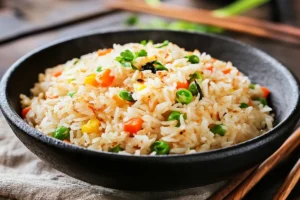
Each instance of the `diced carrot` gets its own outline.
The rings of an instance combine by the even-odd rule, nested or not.
[[[94,113],[97,112],[101,111],[103,108],[102,107],[98,108],[95,108],[94,105],[90,104],[88,106]]]
[[[207,70],[212,71],[213,71],[213,66],[211,64],[211,66],[207,68]]]
[[[71,144],[70,143],[70,141],[68,140],[63,140],[63,142]]]
[[[132,135],[136,133],[140,130],[142,129],[143,120],[140,118],[133,118],[131,119],[126,122],[125,121],[123,125],[124,127],[124,131],[128,132]]]
[[[21,114],[23,119],[24,118],[25,118],[27,114],[31,109],[30,107],[27,107],[23,109]]]
[[[214,58],[210,59],[212,60],[212,63],[216,62],[216,59]]]
[[[100,75],[99,80],[101,81],[100,84],[103,87],[109,87],[113,82],[115,77],[110,75],[111,71],[112,70],[108,69],[106,70]]]
[[[179,88],[183,88],[187,89],[189,87],[189,83],[187,82],[179,82],[175,83],[177,84],[176,88],[179,89]]]
[[[270,92],[271,91],[267,88],[262,86],[261,87],[263,94],[264,97],[267,98]]]
[[[54,99],[58,98],[58,96],[47,96],[47,99]]]
[[[58,72],[54,72],[53,75],[55,77],[59,77],[62,73],[62,71],[56,71]]]
[[[102,49],[97,51],[99,52],[97,52],[99,56],[103,56],[111,52],[113,50],[110,48],[108,49]]]
[[[230,70],[232,69],[228,68],[221,71],[225,74],[228,74],[232,71]]]

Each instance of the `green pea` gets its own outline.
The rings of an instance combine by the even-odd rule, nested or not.
[[[245,108],[249,107],[249,105],[245,103],[241,103],[240,106],[240,108]]]
[[[224,136],[226,133],[226,131],[224,125],[220,124],[213,126],[210,130],[212,133],[222,135],[220,136]]]
[[[70,130],[69,128],[62,126],[61,126],[57,128],[53,134],[53,137],[60,140],[64,140],[68,138],[69,138]]]
[[[198,93],[198,92],[196,84],[194,82],[190,84],[188,89],[195,97]]]
[[[203,80],[203,75],[199,72],[195,72],[194,74],[190,75],[190,80],[189,81],[190,83],[194,81],[195,80],[197,80],[200,84]]]
[[[145,46],[148,42],[145,40],[143,40],[139,43]]]
[[[184,89],[179,89],[178,91],[177,89],[176,96],[176,101],[179,103],[186,104],[190,104],[188,103],[192,102],[193,97],[192,93],[188,90]]]
[[[195,64],[199,63],[200,61],[199,57],[195,55],[188,55],[190,56],[185,56],[185,58],[187,58],[190,63]]]
[[[255,84],[252,84],[252,82],[249,86],[250,89],[255,89]]]
[[[125,150],[119,146],[121,145],[118,145],[114,147],[109,149],[109,152],[119,153],[117,152],[122,151]]]
[[[68,96],[73,97],[76,92],[70,92],[69,91]]]
[[[101,72],[102,71],[102,67],[100,65],[96,70],[97,72]]]
[[[180,121],[179,123],[180,119],[180,115],[183,115],[183,118],[186,119],[187,118],[186,114],[183,114],[177,111],[172,111],[168,117],[168,119],[166,120],[170,121],[177,120],[178,122],[176,126],[177,127],[181,126],[180,125]]]
[[[169,154],[170,148],[169,144],[163,141],[158,141],[154,142],[151,146],[151,150],[152,152],[155,151],[157,155],[162,155]]]
[[[257,98],[253,100],[258,101],[264,106],[268,105],[267,104],[267,100],[264,98]]]
[[[135,102],[135,101],[132,96],[130,92],[125,90],[124,90],[120,92],[119,95],[122,99],[127,100],[125,101]]]

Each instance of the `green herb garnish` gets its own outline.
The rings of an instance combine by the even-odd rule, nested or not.
[[[121,145],[118,145],[112,148],[109,148],[109,152],[119,153],[117,152],[122,151],[125,150],[119,146]]]
[[[156,71],[160,71],[164,70],[168,71],[168,69],[163,65],[159,62],[158,61],[154,61],[153,64],[156,70]]]
[[[69,91],[68,96],[73,97],[76,92],[70,92]]]

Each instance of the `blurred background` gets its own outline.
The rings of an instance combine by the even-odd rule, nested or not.
[[[136,14],[125,11],[112,9],[104,5],[114,0],[0,0],[0,78],[10,65],[20,57],[31,50],[55,40],[86,32],[98,30],[135,27],[142,28],[158,28],[192,30],[225,35],[243,41],[266,51],[274,56],[293,70],[296,74],[300,76],[300,71],[297,70],[297,55],[300,55],[299,48],[289,44],[284,44],[281,42],[223,30],[217,27],[207,26],[178,20],[168,19],[146,14]],[[214,13],[220,12],[225,16],[240,15],[248,16],[253,18],[297,26],[300,22],[300,0],[163,0],[162,3],[178,4],[182,6],[198,8],[210,10]],[[144,0],[152,5],[158,4],[159,0]],[[137,3],[143,0],[135,0]],[[125,2],[130,0],[120,0]]]
[[[213,16],[245,16],[274,23],[291,25],[296,27],[300,25],[300,0],[165,0],[161,1],[157,0],[57,0],[0,0],[0,78],[12,63],[27,53],[39,47],[59,39],[92,31],[99,31],[115,29],[136,28],[148,29],[155,28],[159,28],[177,30],[188,30],[223,35],[247,43],[268,53],[284,64],[300,78],[299,55],[300,57],[300,46],[292,43],[283,42],[278,39],[269,39],[243,33],[226,30],[219,27],[160,17],[156,15],[152,15],[141,12],[135,13],[119,9],[115,9],[106,5],[115,2],[126,2],[133,1],[137,4],[146,2],[149,5],[159,7],[160,3],[175,4],[184,7],[190,7],[209,10]],[[280,185],[295,162],[296,158],[300,156],[298,152],[275,169],[260,182],[248,195],[246,199],[269,199]],[[292,199],[300,198],[300,187],[299,183],[289,198]]]

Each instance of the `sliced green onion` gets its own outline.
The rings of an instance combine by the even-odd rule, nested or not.
[[[169,154],[170,150],[170,148],[169,144],[163,141],[158,141],[154,142],[151,146],[151,151],[153,152],[155,151],[157,155],[164,155]]]
[[[213,126],[210,130],[212,133],[222,135],[220,136],[224,136],[226,133],[225,126],[220,124]]]
[[[168,46],[169,42],[170,41],[166,40],[161,44],[156,46],[156,48],[161,48],[167,46]]]
[[[185,58],[187,58],[190,63],[195,64],[199,63],[200,61],[199,57],[195,55],[188,55],[190,56],[185,56]]]
[[[53,134],[53,137],[60,140],[64,140],[68,138],[69,138],[70,129],[66,127],[62,126],[61,126],[57,128]]]
[[[76,92],[70,92],[69,91],[68,96],[73,97]]]
[[[255,84],[252,84],[252,82],[249,86],[250,89],[255,89]]]
[[[121,98],[127,101],[131,102],[135,102],[135,101],[132,96],[130,92],[125,90],[124,90],[120,92],[119,95]]]
[[[176,96],[176,101],[179,103],[186,104],[190,104],[188,103],[192,102],[193,95],[192,94],[189,90],[183,89],[179,89],[178,91],[177,89]]]
[[[159,62],[158,61],[154,61],[153,64],[154,65],[156,70],[159,71],[163,71],[164,70],[168,71],[168,69],[163,65]]]
[[[119,146],[121,145],[118,145],[112,148],[109,148],[109,152],[119,153],[117,152],[122,151],[125,150]]]
[[[246,108],[250,106],[246,103],[241,103],[240,106],[240,108]]]
[[[197,80],[200,84],[202,82],[204,78],[203,79],[203,75],[199,72],[194,72],[196,73],[192,74],[189,76],[190,78],[189,82],[191,83],[192,82],[195,80]]]
[[[264,106],[268,105],[267,104],[267,100],[264,98],[258,98],[254,99],[254,101],[258,101],[259,102]]]
[[[198,80],[194,80],[194,82],[196,86],[198,92],[200,96],[199,95],[199,99],[200,101],[203,97],[204,96],[200,86],[197,81]]]

